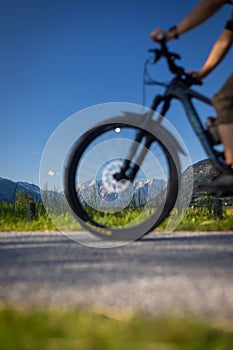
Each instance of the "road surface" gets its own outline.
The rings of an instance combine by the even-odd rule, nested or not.
[[[128,311],[133,310],[149,312],[155,315],[164,314],[191,315],[222,319],[233,322],[233,290],[232,286],[233,278],[233,233],[187,233],[177,232],[165,234],[161,233],[154,233],[141,240],[119,248],[109,249],[100,249],[83,246],[76,243],[59,233],[46,233],[36,232],[32,233],[0,232],[0,303],[13,303],[21,305],[68,306],[89,306],[93,308],[104,307]],[[81,237],[86,233],[79,233]]]

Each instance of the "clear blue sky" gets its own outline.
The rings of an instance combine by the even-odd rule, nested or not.
[[[153,46],[148,36],[154,27],[168,28],[179,21],[195,4],[197,0],[165,0],[161,1],[151,0],[98,0],[2,0],[0,4],[0,43],[1,47],[0,70],[0,116],[1,124],[0,151],[1,161],[0,176],[17,181],[25,181],[38,184],[40,159],[44,148],[52,132],[69,116],[87,107],[108,102],[125,102],[142,104],[142,78],[143,64],[148,55],[146,50]],[[177,41],[170,44],[172,48],[181,54],[183,65],[188,69],[198,69],[206,57],[214,41],[222,30],[230,11],[230,6],[225,6],[220,12],[200,27],[186,34]],[[194,162],[206,157],[197,143],[179,105],[175,103],[170,113],[170,120],[183,136]],[[227,76],[232,67],[232,51],[222,64],[211,77],[207,78],[206,83],[200,90],[207,95],[212,95]],[[147,88],[148,93],[146,102],[148,106],[155,91],[151,88]],[[163,80],[168,80],[167,72],[160,69],[157,76]]]

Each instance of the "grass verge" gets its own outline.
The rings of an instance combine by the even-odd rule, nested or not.
[[[82,309],[76,310],[22,310],[15,308],[3,307],[0,311],[0,343],[3,350],[87,350],[132,350],[148,350],[152,349],[159,350],[174,350],[179,349],[202,350],[231,350],[233,342],[233,333],[230,329],[214,326],[206,322],[195,319],[167,317],[151,318],[141,315],[125,315],[113,313],[98,313]]]
[[[233,215],[226,215],[225,213],[221,219],[217,218],[210,214],[206,215],[199,214],[191,210],[187,213],[182,220],[176,228],[175,231],[223,231],[228,232],[233,231]],[[56,226],[49,218],[46,213],[31,221],[27,221],[29,220],[15,216],[0,217],[0,231],[56,231],[58,230]],[[75,229],[83,230],[81,226],[73,225],[72,220],[71,223],[67,222],[67,218],[62,215],[56,219],[59,223],[58,227],[62,227],[63,224],[72,231],[75,226]],[[160,231],[165,230],[167,225],[167,219],[155,230]]]
[[[64,231],[82,230],[82,228],[76,221],[72,215],[68,212],[62,211],[54,215],[52,222],[41,203],[36,205],[36,217],[32,220],[28,220],[27,205],[21,205],[5,203],[0,203],[0,231],[58,231],[57,227],[60,229],[64,228]],[[204,207],[202,208],[188,208],[182,220],[175,229],[175,231],[233,231],[233,208],[224,208],[223,213],[221,218],[215,218],[213,212],[210,208]],[[122,219],[120,213],[110,214],[103,218],[106,225],[110,224],[112,227],[113,223],[117,227],[121,226],[121,221]],[[129,210],[126,217],[124,219],[126,223],[135,220],[135,215],[140,217],[140,211]],[[167,224],[167,220],[156,229],[162,231],[166,229]],[[95,220],[101,223],[101,216]],[[102,216],[101,211],[97,215]]]

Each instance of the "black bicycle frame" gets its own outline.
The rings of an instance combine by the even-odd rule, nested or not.
[[[189,88],[182,80],[178,78],[174,78],[174,80],[168,85],[164,95],[157,95],[154,100],[151,109],[158,112],[158,108],[162,103],[162,108],[160,112],[161,120],[164,118],[169,108],[172,99],[177,99],[181,102],[183,106],[189,121],[194,131],[201,143],[207,155],[217,169],[221,171],[224,167],[224,165],[219,158],[218,154],[213,148],[206,134],[206,130],[205,130],[197,112],[192,102],[192,99],[196,99],[211,106],[212,104],[210,99],[203,95]],[[148,117],[151,118],[151,116]]]
[[[147,125],[151,125],[151,121],[153,120],[154,112],[158,112],[156,120],[154,122],[154,128],[158,127],[158,124],[161,123],[169,109],[173,99],[179,100],[182,104],[189,121],[194,131],[201,143],[207,155],[217,170],[223,171],[225,165],[220,156],[219,152],[216,151],[209,140],[200,118],[192,102],[193,98],[211,106],[212,106],[211,100],[207,97],[193,90],[178,77],[175,77],[167,87],[165,93],[162,95],[157,95],[155,97],[150,111],[144,115],[141,126],[142,130],[139,132],[119,173],[114,176],[117,180],[127,179],[132,182],[146,154],[146,149],[149,149],[151,144],[155,140],[148,134],[143,132],[143,128],[147,129]],[[145,148],[142,151],[135,162],[132,161],[138,149],[140,144],[143,144],[143,139]],[[161,107],[159,111],[159,107]]]

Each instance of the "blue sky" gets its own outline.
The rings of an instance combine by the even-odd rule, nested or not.
[[[0,0],[0,42],[1,48],[0,71],[0,119],[1,123],[0,152],[1,162],[0,177],[38,184],[40,160],[44,148],[51,134],[68,117],[84,108],[103,103],[112,102],[142,103],[142,78],[143,64],[148,55],[147,50],[154,46],[149,37],[149,33],[156,27],[168,28],[178,22],[195,4],[197,0],[165,0],[161,1],[99,0]],[[182,64],[188,69],[199,69],[207,55],[212,45],[222,30],[230,11],[230,6],[225,6],[221,11],[203,25],[170,44],[171,48],[182,55]],[[180,106],[175,102],[169,114],[169,119],[182,135],[191,155],[192,161],[196,162],[205,156],[185,118]],[[210,97],[227,76],[232,64],[232,51],[218,69],[208,78],[199,90]],[[154,71],[161,80],[168,80],[169,76],[164,67]],[[149,106],[153,95],[161,90],[148,87],[146,105]],[[207,112],[201,109],[204,118]]]

